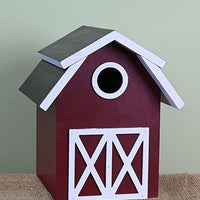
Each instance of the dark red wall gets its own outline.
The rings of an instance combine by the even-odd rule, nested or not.
[[[141,64],[135,55],[116,43],[112,43],[108,45],[90,55],[57,98],[56,102],[57,110],[56,128],[57,136],[57,161],[56,159],[57,166],[56,170],[57,176],[57,180],[56,184],[57,190],[57,200],[67,199],[68,177],[68,129],[91,128],[146,127],[150,127],[149,172],[149,197],[157,196],[158,183],[159,151],[159,135],[160,113],[160,90]],[[100,97],[94,92],[91,83],[91,78],[94,71],[98,66],[105,62],[110,62],[110,61],[119,63],[124,67],[127,72],[129,79],[127,90],[118,98],[111,100],[107,100]]]
[[[54,102],[51,106],[46,112],[41,109],[37,106],[37,133],[36,144],[37,146],[36,151],[37,149],[36,156],[36,173],[37,175],[46,187],[51,193],[54,198],[56,197],[56,103]]]

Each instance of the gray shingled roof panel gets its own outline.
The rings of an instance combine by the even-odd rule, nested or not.
[[[38,52],[40,53],[51,58],[56,60],[60,62],[66,58],[81,50],[82,49],[113,31],[113,30],[98,28],[86,26],[81,26],[75,30],[60,39],[44,48]]]
[[[29,98],[35,103],[39,106],[41,103],[58,81],[65,72],[66,70],[59,68],[47,62],[42,60],[28,77],[19,89],[19,90]]]

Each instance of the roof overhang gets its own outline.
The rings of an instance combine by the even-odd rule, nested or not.
[[[165,65],[165,61],[146,49],[142,47],[128,38],[121,34],[116,31],[112,31],[94,42],[83,48],[77,52],[64,59],[61,61],[59,61],[42,53],[42,51],[38,52],[39,56],[44,60],[53,64],[61,68],[65,69],[87,56],[106,45],[114,41],[118,42],[119,43],[130,50],[131,51],[139,55],[140,55],[151,62],[160,67],[162,67]]]
[[[150,75],[156,83],[160,89],[167,102],[164,102],[178,109],[182,108],[184,105],[184,103],[181,98],[166,77],[162,72],[160,68],[156,66],[156,65],[140,55],[137,55],[138,58]]]

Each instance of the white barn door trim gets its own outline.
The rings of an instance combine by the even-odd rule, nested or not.
[[[148,197],[148,174],[149,140],[149,128],[144,127],[140,128],[116,128],[94,129],[69,129],[69,163],[68,186],[68,190],[69,200],[93,200],[94,198],[97,200],[104,199],[108,200],[121,199],[142,199]],[[83,135],[102,135],[102,136],[92,156],[90,157],[83,144],[79,136]],[[138,192],[139,193],[127,194],[115,194],[123,178],[127,172],[128,172]],[[93,177],[99,190],[101,193],[101,195],[85,196],[78,196],[85,183],[90,173]],[[105,144],[106,144],[106,181],[105,186],[103,183],[99,175],[94,166]],[[139,134],[139,135],[128,156],[126,154],[117,137],[120,134]],[[112,184],[112,145],[114,144],[122,161],[123,161],[123,166],[120,171],[113,185]],[[87,165],[76,186],[75,185],[75,146],[77,146],[86,164]],[[142,164],[142,182],[141,184],[131,164],[138,150],[143,143]]]

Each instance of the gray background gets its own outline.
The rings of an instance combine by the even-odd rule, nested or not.
[[[48,0],[19,0],[15,1],[7,0],[0,0],[0,173],[21,172],[31,173],[35,172],[35,148],[36,144],[35,125],[36,121],[35,110],[35,105],[18,91],[18,89],[25,79],[38,63],[40,61],[37,51],[65,35],[81,25],[88,25],[117,30],[131,39],[159,56],[168,62],[162,70],[174,86],[185,102],[186,106],[179,111],[166,105],[162,104],[161,109],[161,125],[160,174],[169,173],[193,172],[200,173],[200,160],[199,156],[200,146],[199,116],[200,110],[199,97],[200,99],[200,83],[199,79],[200,67],[200,61],[199,57],[200,49],[200,28],[199,24],[200,14],[199,10],[200,4],[200,0],[170,0],[166,1],[158,0],[153,0],[149,1],[143,0],[138,1],[132,0],[121,1],[111,0],[83,0],[78,1],[60,0],[56,1]]]

